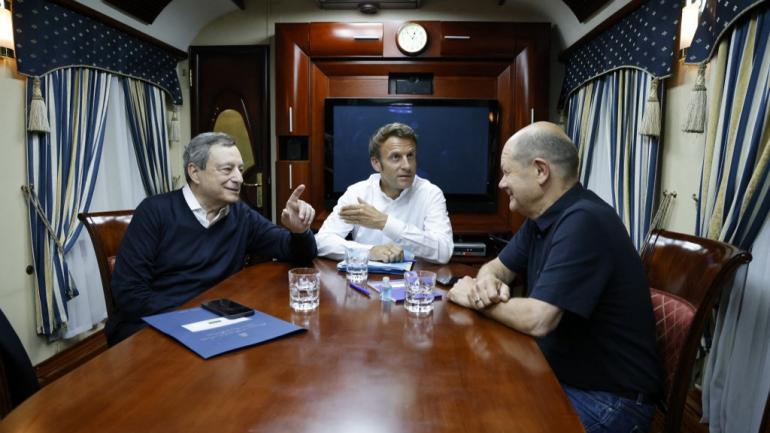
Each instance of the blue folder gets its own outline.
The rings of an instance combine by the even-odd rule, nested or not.
[[[177,340],[201,357],[207,359],[231,351],[269,341],[284,336],[305,331],[306,329],[258,311],[244,320],[233,324],[195,332],[189,330],[183,325],[209,320],[223,319],[221,317],[199,307],[181,310],[144,317],[142,319],[153,327]]]
[[[403,279],[398,280],[392,280],[388,283],[391,285],[391,300],[397,302],[403,302],[406,296],[406,292],[405,283]],[[383,281],[369,281],[368,285],[375,289],[378,293],[382,293]],[[442,292],[434,288],[433,294],[434,296],[434,300],[441,300],[443,296]]]

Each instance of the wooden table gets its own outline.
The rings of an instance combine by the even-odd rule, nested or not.
[[[400,304],[382,304],[376,297],[368,298],[346,286],[343,274],[337,274],[333,262],[317,258],[314,265],[322,271],[321,302],[318,311],[303,314],[291,312],[288,304],[287,263],[266,263],[247,268],[187,304],[195,306],[205,299],[227,297],[287,321],[308,328],[307,332],[205,360],[154,329],[145,329],[41,390],[13,411],[0,425],[0,432],[274,432],[278,433],[481,432],[582,432],[582,427],[555,377],[533,339],[447,301],[436,302],[433,314],[422,318],[408,314]],[[461,276],[475,271],[465,265],[453,264],[450,269]]]

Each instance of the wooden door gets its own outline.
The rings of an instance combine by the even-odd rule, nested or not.
[[[192,82],[191,97],[191,121],[192,137],[202,132],[213,131],[227,132],[234,137],[244,160],[245,168],[241,199],[270,219],[272,213],[271,206],[270,186],[272,177],[270,160],[269,85],[269,46],[252,45],[248,46],[190,46],[190,66]]]

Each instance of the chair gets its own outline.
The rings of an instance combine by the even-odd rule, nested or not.
[[[732,245],[689,235],[659,230],[652,233],[643,258],[643,262],[651,288],[651,296],[656,322],[658,346],[662,361],[665,377],[663,392],[656,419],[653,423],[653,431],[671,433],[680,432],[686,399],[691,385],[691,377],[697,350],[705,325],[705,321],[719,297],[721,290],[729,284],[739,266],[749,262],[752,258],[750,254]]]
[[[102,283],[108,317],[113,316],[115,309],[111,286],[111,277],[115,262],[116,256],[124,235],[133,215],[133,210],[122,210],[118,211],[110,211],[78,214],[78,218],[85,226],[90,236],[94,248]]]
[[[0,419],[5,417],[10,411],[39,389],[38,380],[30,360],[16,333],[2,311],[0,309]]]

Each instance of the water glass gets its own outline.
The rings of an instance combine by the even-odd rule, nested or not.
[[[407,311],[417,314],[427,314],[433,311],[434,292],[436,280],[436,273],[431,271],[408,271],[404,273],[405,287],[405,297],[404,306]]]
[[[346,255],[345,259],[346,263],[346,268],[347,280],[356,284],[365,284],[368,278],[368,270],[369,252],[368,248],[362,247],[348,247],[346,250]]]
[[[290,306],[294,311],[305,312],[315,310],[319,305],[320,281],[320,273],[317,269],[311,268],[295,268],[290,270],[288,274],[290,294]]]

